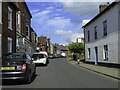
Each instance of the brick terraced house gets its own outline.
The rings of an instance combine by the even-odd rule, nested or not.
[[[0,43],[1,41],[0,46],[1,44],[0,49],[0,56],[3,56],[8,53],[15,52],[28,52],[31,56],[37,44],[36,45],[37,41],[37,35],[34,30],[31,29],[31,20],[32,16],[28,8],[26,2],[25,4],[24,0],[22,1],[24,2],[12,2],[14,1],[8,2],[1,2],[0,0],[0,9],[3,9],[1,10],[0,11],[0,29],[1,27],[0,34]]]

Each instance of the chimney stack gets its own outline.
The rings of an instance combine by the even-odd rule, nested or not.
[[[110,4],[108,1],[106,4],[102,5],[99,6],[99,12],[101,12],[105,10]]]

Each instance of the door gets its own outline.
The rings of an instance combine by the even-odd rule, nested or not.
[[[98,63],[98,47],[95,47],[94,50],[94,55],[95,65],[99,64]]]

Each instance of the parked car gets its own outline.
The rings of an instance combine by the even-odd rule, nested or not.
[[[45,51],[41,51],[38,53],[45,54],[48,58],[48,53]]]
[[[61,57],[65,57],[64,58],[66,57],[66,53],[61,53]]]
[[[2,75],[2,80],[9,79],[13,79],[11,80],[16,79],[23,80],[27,83],[31,83],[32,76],[35,76],[36,74],[36,67],[28,53],[9,53],[11,54],[7,54],[4,58],[3,56],[2,63],[2,68],[1,66]]]
[[[48,56],[49,59],[53,59],[54,57],[55,56],[51,54],[49,55]]]
[[[46,65],[46,67],[49,62],[48,56],[46,54],[39,52],[40,53],[35,53],[32,55],[32,59],[35,60],[33,62],[38,65],[39,63],[39,65],[42,64]]]

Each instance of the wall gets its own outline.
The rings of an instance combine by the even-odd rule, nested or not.
[[[117,4],[108,11],[101,16],[93,22],[86,27],[85,30],[85,49],[86,61],[92,61],[93,63],[94,61],[94,47],[97,46],[98,48],[98,60],[99,62],[112,63],[118,63],[118,4]],[[104,61],[103,58],[103,51],[104,45],[108,45],[109,60],[108,61]],[[104,37],[103,36],[103,21],[104,21],[107,20],[108,28],[108,35]],[[97,26],[98,39],[96,40],[94,40],[94,27]],[[89,60],[88,59],[88,48],[91,48],[91,59]],[[87,41],[87,33],[88,29],[90,32],[90,42]]]
[[[8,2],[4,2],[3,4],[2,2],[2,16],[3,14],[2,19],[2,53],[3,55],[8,53],[8,37],[12,38],[12,42],[13,40],[12,45],[12,52],[16,52],[16,11],[15,7]],[[8,27],[8,6],[11,7],[12,11],[12,22],[13,20],[12,25],[12,30],[9,30]]]
[[[1,37],[2,39],[1,35],[2,37],[2,4],[1,0],[0,1],[0,60],[2,55],[2,49],[1,51],[2,47],[1,44],[2,42]]]

